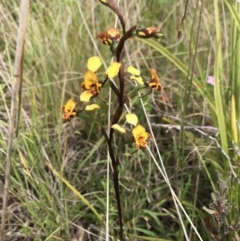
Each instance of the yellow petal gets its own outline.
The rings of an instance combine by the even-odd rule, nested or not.
[[[92,96],[92,94],[87,91],[84,91],[80,96],[80,101],[87,102],[89,102]]]
[[[87,105],[85,108],[86,111],[90,111],[96,109],[100,109],[99,105],[95,104],[90,104],[92,105]]]
[[[127,73],[128,71],[131,75],[132,74],[136,76],[140,76],[140,71],[132,66],[130,66],[127,68]]]
[[[119,125],[117,124],[115,124],[110,127],[117,131],[119,131],[121,133],[125,133],[126,132],[124,128],[123,128]]]
[[[132,131],[133,135],[135,139],[139,139],[137,138],[144,133],[145,133],[145,128],[143,126],[139,125],[137,125]]]
[[[136,126],[138,122],[138,119],[136,115],[134,114],[126,114],[126,120],[128,123],[133,125]]]
[[[94,56],[90,58],[89,57],[87,64],[88,71],[89,70],[93,72],[95,72],[101,67],[102,63],[101,60],[98,56]]]
[[[66,106],[72,110],[75,108],[76,104],[76,102],[72,99],[74,98],[72,98],[68,100],[66,104]]]
[[[144,84],[143,80],[141,76],[137,77],[133,75],[134,76],[132,76],[129,78],[138,82],[138,84],[143,85],[144,85]]]
[[[115,77],[118,73],[121,66],[121,64],[117,62],[113,62],[107,69],[106,72],[106,76],[107,74],[108,78],[111,78]]]

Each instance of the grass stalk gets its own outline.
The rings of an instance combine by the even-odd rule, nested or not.
[[[28,14],[29,8],[29,0],[21,0],[20,8],[19,21],[19,25],[17,39],[15,58],[13,73],[12,89],[11,98],[11,104],[9,132],[6,165],[5,177],[4,192],[3,199],[2,216],[0,234],[0,240],[3,241],[4,239],[4,233],[6,217],[6,213],[8,196],[9,188],[10,176],[12,156],[13,147],[14,139],[14,132],[16,127],[17,129],[16,123],[18,118],[17,115],[17,108],[20,106],[17,106],[17,97],[18,93],[21,93],[22,89],[18,89],[22,86],[23,66],[24,43],[27,21]],[[21,102],[20,98],[18,101]]]

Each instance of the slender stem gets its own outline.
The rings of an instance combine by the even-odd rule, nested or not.
[[[15,124],[17,120],[17,110],[18,106],[17,101],[17,94],[22,92],[19,88],[20,84],[22,80],[23,62],[24,42],[26,27],[28,13],[29,5],[29,0],[22,0],[20,8],[20,18],[18,32],[17,42],[16,49],[14,66],[13,75],[12,89],[11,102],[11,106],[9,132],[8,144],[7,155],[6,165],[5,178],[4,191],[2,209],[2,216],[0,234],[0,240],[3,241],[4,239],[4,233],[6,217],[6,213],[8,196],[10,179],[11,161],[13,144],[14,140],[14,134]]]
[[[124,48],[125,41],[132,36],[136,28],[136,26],[134,26],[128,30],[121,39],[116,50],[116,57],[118,62],[121,63],[121,67],[119,73],[118,72],[119,82],[119,89],[116,88],[116,86],[110,83],[110,85],[113,91],[116,95],[118,99],[118,106],[113,116],[111,125],[117,124],[119,121],[122,115],[125,102],[126,102],[127,98],[124,94],[124,83],[125,85],[124,76],[124,67],[122,59],[122,52]],[[121,241],[123,241],[123,226],[122,215],[121,204],[119,188],[119,182],[118,171],[119,159],[115,156],[114,151],[114,146],[113,148],[114,141],[113,139],[114,129],[110,128],[109,138],[104,128],[100,128],[107,142],[108,146],[109,156],[110,156],[113,168],[113,179],[116,201],[117,201],[117,205],[119,221],[120,232],[119,237]]]

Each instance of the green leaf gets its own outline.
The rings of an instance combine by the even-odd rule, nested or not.
[[[232,6],[234,6],[233,3],[228,0],[225,0],[225,2],[228,8],[231,13],[231,15],[235,22],[238,29],[239,32],[240,30],[240,20],[239,13],[237,13],[236,9]]]

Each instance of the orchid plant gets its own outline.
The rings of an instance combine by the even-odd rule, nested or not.
[[[118,209],[120,233],[120,240],[123,240],[123,225],[120,198],[118,176],[118,168],[119,162],[118,155],[113,147],[114,145],[114,140],[113,136],[115,132],[121,133],[135,142],[136,151],[142,150],[148,146],[151,136],[142,125],[138,124],[138,117],[133,113],[128,113],[125,117],[127,123],[133,126],[129,134],[126,129],[122,127],[120,121],[122,118],[124,107],[128,98],[128,93],[125,92],[126,79],[129,79],[137,82],[141,86],[149,90],[148,94],[151,94],[152,90],[161,91],[161,86],[160,79],[155,69],[150,69],[150,80],[145,80],[142,75],[141,71],[132,66],[125,68],[124,63],[122,58],[122,54],[126,41],[135,37],[144,38],[157,38],[161,36],[160,30],[154,27],[140,28],[138,29],[136,25],[131,27],[127,32],[125,29],[125,22],[121,12],[114,0],[98,0],[111,9],[119,18],[122,28],[122,37],[119,30],[113,27],[109,27],[106,31],[100,33],[96,36],[103,44],[108,46],[114,58],[114,62],[112,62],[105,72],[105,79],[99,80],[96,73],[102,65],[101,59],[97,56],[90,57],[87,62],[87,69],[84,75],[83,81],[80,85],[82,91],[79,96],[79,99],[76,103],[71,97],[62,108],[62,117],[64,121],[70,121],[78,116],[84,111],[92,111],[100,108],[100,104],[91,104],[95,98],[102,100],[101,95],[101,90],[108,84],[116,96],[118,101],[113,104],[115,112],[112,117],[110,133],[108,133],[102,125],[101,131],[107,143],[114,174],[113,180]],[[116,85],[111,81],[115,77],[118,81]],[[104,104],[110,104],[105,101],[100,101]],[[77,106],[85,106],[78,110]]]

